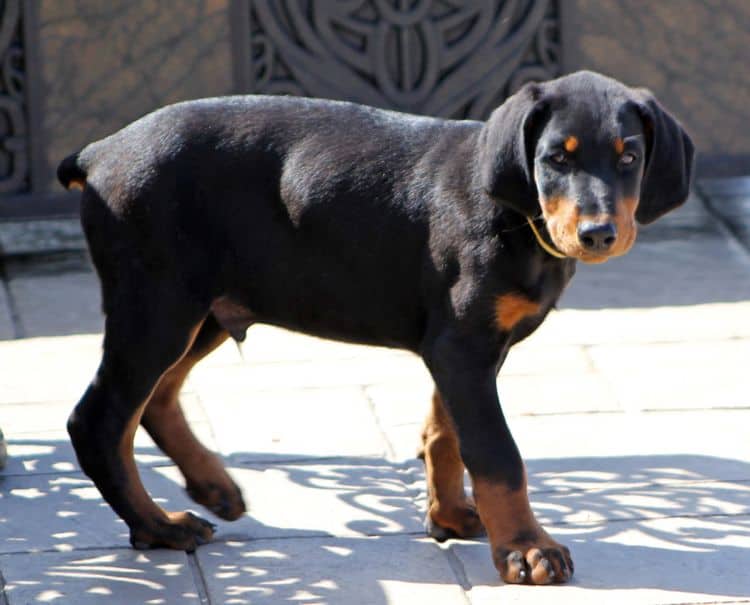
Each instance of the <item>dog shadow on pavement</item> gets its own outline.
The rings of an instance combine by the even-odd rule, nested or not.
[[[156,448],[138,448],[137,455],[144,484],[162,507],[174,510],[189,508],[220,526],[214,542],[200,547],[191,558],[174,551],[136,551],[129,549],[127,528],[114,514],[88,479],[80,473],[69,442],[62,439],[10,441],[11,460],[0,476],[0,567],[7,594],[33,599],[46,594],[108,594],[125,602],[191,602],[195,577],[214,603],[273,603],[299,601],[387,604],[408,593],[423,598],[471,587],[490,586],[503,590],[484,540],[453,540],[441,545],[425,537],[421,530],[425,501],[423,473],[419,460],[395,463],[379,458],[296,459],[247,453],[230,457],[226,463],[247,498],[250,512],[234,524],[218,520],[187,499],[176,471]],[[533,460],[527,462],[532,505],[553,536],[572,548],[577,572],[571,587],[609,590],[655,589],[745,598],[749,591],[746,571],[750,564],[750,465],[736,460],[690,455],[658,455]]]

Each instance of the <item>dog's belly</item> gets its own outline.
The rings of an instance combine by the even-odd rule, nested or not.
[[[246,300],[241,296],[221,297],[215,301],[210,309],[218,321],[236,340],[243,340],[246,329],[254,323],[264,323],[319,337],[354,343],[402,348],[414,351],[418,350],[422,335],[421,326],[425,323],[412,312],[398,312],[362,308],[355,305],[342,310],[337,301],[330,305],[323,305],[316,301],[300,300],[298,306],[292,307],[287,304],[276,304],[269,307],[266,300]]]
[[[231,287],[224,296],[214,301],[212,312],[236,339],[251,323],[265,323],[316,336],[350,342],[394,347],[417,350],[423,336],[426,312],[423,308],[416,284],[403,279],[397,272],[387,275],[368,275],[361,271],[353,271],[345,264],[333,261],[324,263],[322,269],[297,259],[295,264],[278,263],[274,266],[260,267],[256,265]],[[279,269],[279,265],[286,266],[282,273]]]

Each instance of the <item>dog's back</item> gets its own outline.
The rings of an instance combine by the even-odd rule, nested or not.
[[[165,107],[63,160],[57,173],[64,186],[86,185],[82,205],[82,220],[96,266],[106,263],[123,238],[122,249],[134,249],[149,262],[201,273],[193,279],[237,300],[271,323],[331,337],[417,349],[424,329],[425,304],[444,277],[440,259],[430,258],[430,236],[447,239],[462,208],[474,212],[473,200],[466,199],[472,173],[467,169],[480,123],[447,121],[395,113],[348,103],[305,99],[249,96],[193,101]]]

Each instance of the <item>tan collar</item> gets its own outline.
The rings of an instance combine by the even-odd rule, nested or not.
[[[546,252],[552,256],[561,259],[569,258],[568,257],[546,242],[543,238],[534,224],[532,218],[526,217],[527,221],[539,244],[542,249]]]

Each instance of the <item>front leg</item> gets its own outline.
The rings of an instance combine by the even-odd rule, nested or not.
[[[524,465],[501,410],[496,389],[496,366],[500,357],[498,344],[481,343],[470,337],[446,333],[435,341],[423,355],[455,424],[460,446],[460,453],[473,482],[474,497],[479,515],[488,535],[495,565],[504,581],[514,583],[546,584],[567,581],[574,572],[569,550],[552,539],[537,521],[529,505]]]

